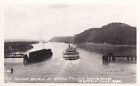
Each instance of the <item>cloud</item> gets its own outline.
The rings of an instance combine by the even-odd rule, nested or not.
[[[64,4],[52,4],[47,6],[50,8],[53,9],[59,9],[66,8],[70,5]]]

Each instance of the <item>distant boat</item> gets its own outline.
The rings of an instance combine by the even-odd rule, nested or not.
[[[79,53],[74,46],[71,46],[69,42],[69,47],[66,49],[65,50],[63,53],[63,58],[65,58],[67,60],[75,60],[79,59]]]

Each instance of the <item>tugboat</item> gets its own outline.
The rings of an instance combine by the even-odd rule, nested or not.
[[[33,63],[40,62],[45,60],[51,57],[52,57],[53,54],[51,49],[44,49],[43,47],[43,49],[35,51],[29,52],[27,56],[26,54],[24,57],[24,64]]]
[[[71,46],[69,42],[69,47],[66,49],[65,50],[63,53],[63,58],[65,58],[65,60],[75,60],[79,59],[79,53],[74,46]]]

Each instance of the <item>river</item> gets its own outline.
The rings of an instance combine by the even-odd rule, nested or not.
[[[51,48],[53,52],[53,56],[51,58],[39,63],[37,63],[26,65],[23,64],[23,59],[18,59],[6,58],[4,59],[5,61],[4,65],[5,69],[5,81],[6,83],[10,82],[21,83],[78,83],[76,82],[81,83],[136,83],[136,63],[128,62],[115,62],[107,64],[103,64],[102,59],[102,54],[101,54],[97,52],[92,52],[84,49],[78,48],[76,49],[79,51],[80,59],[76,60],[66,60],[63,58],[62,57],[63,54],[62,53],[68,46],[68,45],[64,43],[60,43],[50,42],[49,43],[45,43],[44,47],[47,48]],[[34,48],[31,50],[37,50],[42,48],[42,44],[33,44]],[[10,73],[10,68],[13,67],[14,71],[13,73]]]

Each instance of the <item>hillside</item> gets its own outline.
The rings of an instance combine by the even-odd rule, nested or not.
[[[68,36],[64,37],[54,37],[48,41],[52,42],[71,42],[73,40],[73,36]]]
[[[78,44],[83,43],[87,43],[85,42],[92,43],[107,43],[117,45],[136,45],[136,27],[133,27],[128,25],[124,23],[112,23],[105,25],[100,28],[91,28],[87,30],[86,30],[83,32],[75,35],[74,38],[74,43]]]

